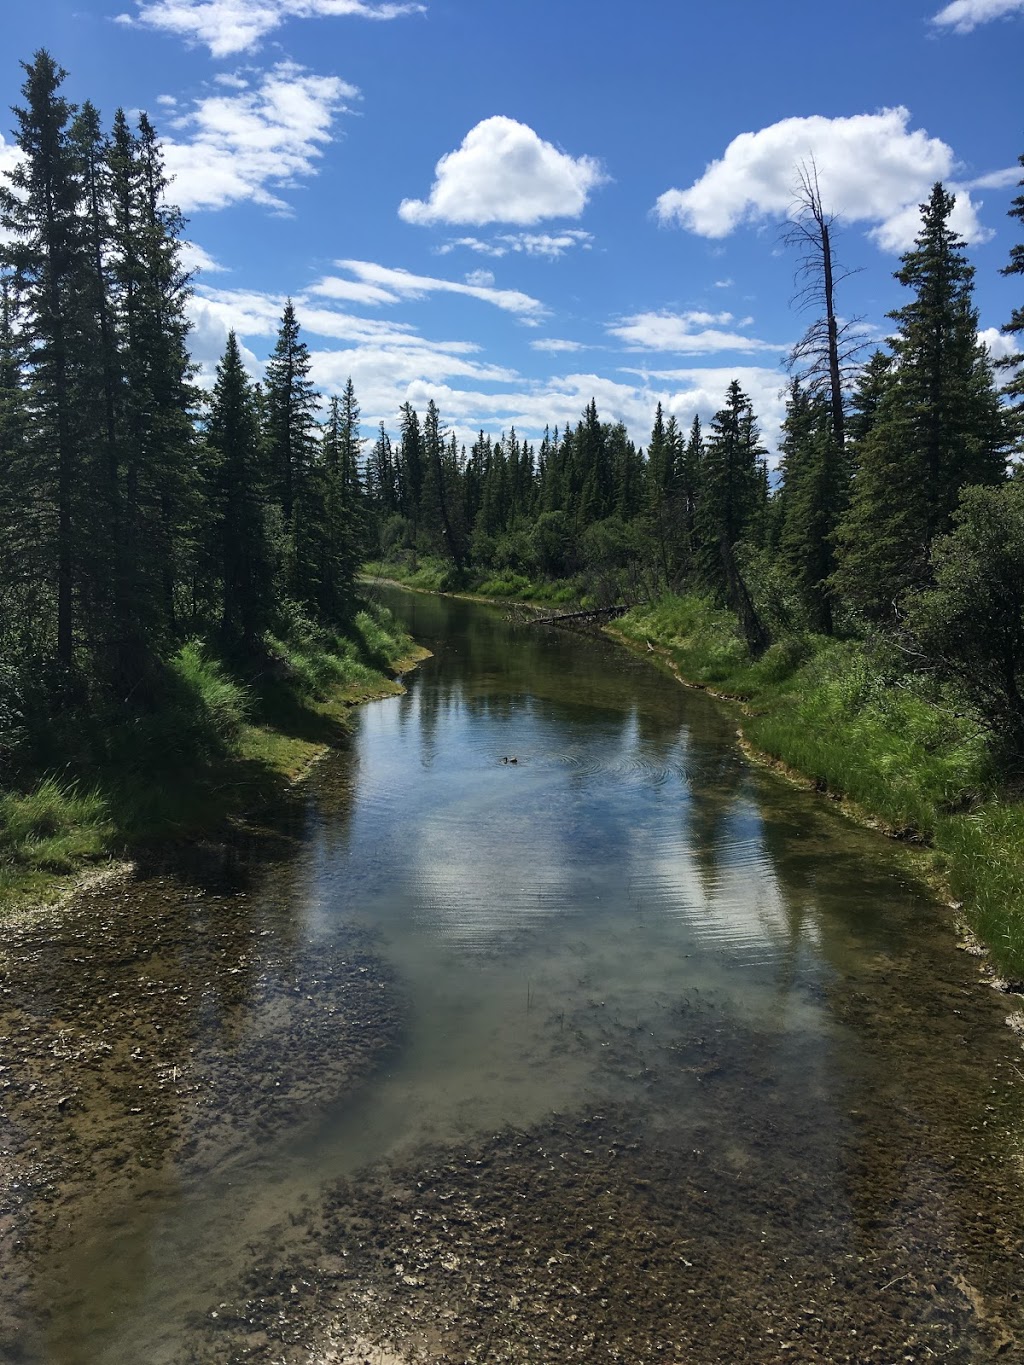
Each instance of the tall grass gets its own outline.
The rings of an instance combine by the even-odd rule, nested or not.
[[[849,798],[899,836],[933,846],[935,860],[973,928],[989,947],[996,965],[1015,978],[1024,978],[1024,805],[1000,788],[980,726],[960,700],[927,678],[912,675],[881,648],[864,641],[840,641],[796,635],[774,644],[759,661],[752,663],[732,617],[698,596],[670,597],[621,618],[617,628],[636,642],[650,641],[665,648],[686,680],[710,686],[746,702],[744,731],[754,746],[811,779],[819,789]]]
[[[106,856],[113,831],[105,799],[97,791],[82,791],[76,783],[63,784],[49,776],[25,794],[9,792],[0,796],[0,865],[63,873],[71,871],[82,862]]]

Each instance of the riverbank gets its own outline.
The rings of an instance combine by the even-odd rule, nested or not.
[[[741,741],[751,755],[840,804],[849,816],[917,849],[919,871],[960,914],[963,931],[988,949],[995,980],[1015,990],[1024,979],[1024,804],[1000,783],[991,763],[983,730],[954,695],[944,694],[929,678],[910,677],[899,658],[886,653],[884,644],[802,635],[783,638],[753,662],[731,615],[697,596],[667,596],[649,607],[635,608],[605,631],[611,638],[644,652],[684,683],[742,707]],[[389,573],[390,581],[404,588],[543,610],[555,603],[587,604],[577,584],[540,584],[516,575],[453,586],[440,561],[425,561],[416,571],[401,563],[367,565],[367,575]]]
[[[742,739],[756,753],[844,806],[856,817],[920,849],[924,871],[957,908],[966,927],[988,948],[998,980],[1016,989],[1024,975],[1024,804],[1000,783],[988,755],[983,730],[955,698],[937,689],[931,679],[911,677],[880,644],[808,636],[783,639],[753,662],[729,613],[717,610],[699,596],[667,597],[648,607],[634,609],[607,631],[613,638],[651,655],[683,682],[742,705]]]
[[[53,756],[0,795],[0,921],[8,925],[64,903],[77,891],[128,875],[138,857],[151,858],[162,848],[254,824],[329,749],[345,741],[352,706],[402,692],[401,676],[428,655],[395,625],[387,613],[375,608],[357,614],[349,637],[274,639],[271,643],[273,668],[256,679],[240,679],[198,645],[188,643],[170,663],[167,705],[154,715],[98,719],[92,727],[62,724],[49,743]]]

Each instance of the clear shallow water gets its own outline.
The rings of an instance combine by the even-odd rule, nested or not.
[[[396,593],[391,600],[434,657],[409,679],[408,695],[359,710],[350,748],[320,766],[291,821],[292,846],[273,862],[229,874],[213,900],[189,901],[187,874],[157,884],[172,903],[164,955],[187,955],[190,927],[242,904],[247,940],[277,945],[271,968],[225,931],[222,969],[234,975],[229,1009],[216,973],[187,1021],[194,1044],[225,1065],[224,1098],[242,1115],[230,1143],[203,1171],[156,1154],[141,1177],[104,1176],[102,1193],[58,1208],[67,1229],[49,1237],[22,1297],[39,1330],[22,1333],[9,1358],[65,1365],[203,1359],[180,1355],[186,1324],[215,1310],[254,1245],[272,1244],[300,1208],[316,1205],[327,1182],[378,1167],[414,1168],[425,1152],[457,1151],[490,1135],[615,1106],[679,1150],[710,1149],[725,1173],[758,1171],[767,1188],[807,1178],[838,1222],[821,1260],[876,1239],[893,1273],[908,1274],[894,1251],[901,1199],[914,1207],[921,1284],[932,1261],[962,1249],[961,1277],[983,1286],[997,1321],[1008,1324],[1016,1309],[997,1300],[1019,1248],[1017,1046],[1001,1024],[1007,1003],[977,986],[973,961],[956,952],[945,913],[908,880],[901,851],[841,821],[821,803],[747,763],[735,745],[733,713],[605,642],[512,623],[498,609]],[[344,952],[353,932],[369,950],[365,975],[407,1003],[396,1042],[360,1085],[332,1088],[310,1051],[311,1089],[261,1141],[246,1117],[266,1109],[267,1057],[246,1071],[246,1049],[257,1034],[303,1071],[303,1028],[279,1034],[283,1005],[255,988],[270,973],[316,1009],[317,966]],[[998,1265],[986,1260],[963,1229],[997,1198]],[[969,1310],[943,1341],[982,1361],[994,1338],[970,1338]],[[167,969],[126,955],[119,998]],[[141,906],[157,892],[145,882],[131,892]],[[79,943],[70,971],[90,971]],[[794,1142],[802,1149],[800,1177],[792,1169]]]

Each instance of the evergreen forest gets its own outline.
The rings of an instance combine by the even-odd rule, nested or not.
[[[428,587],[599,608],[633,608],[622,629],[636,641],[689,649],[690,676],[765,706],[770,696],[789,706],[789,747],[763,722],[754,739],[828,787],[844,787],[893,826],[934,840],[939,818],[1018,784],[1024,772],[1024,484],[1015,461],[1024,448],[1024,354],[995,365],[979,340],[971,261],[951,222],[954,196],[936,183],[896,275],[903,292],[885,345],[870,351],[862,328],[844,318],[835,222],[822,200],[814,164],[793,168],[801,187],[788,238],[808,329],[790,356],[781,462],[772,472],[751,399],[734,380],[710,421],[656,408],[645,448],[590,403],[575,424],[528,441],[515,431],[462,443],[432,401],[364,439],[354,385],[329,398],[317,391],[294,307],[286,305],[266,372],[255,382],[235,335],[229,335],[212,390],[201,389],[189,352],[190,277],[183,265],[183,218],[173,206],[159,138],[148,118],[117,111],[108,127],[90,102],[76,108],[61,94],[65,72],[43,51],[28,64],[14,131],[22,157],[0,190],[0,758],[4,789],[0,854],[16,860],[18,815],[45,778],[50,813],[29,826],[40,866],[63,866],[47,830],[57,792],[84,802],[91,775],[106,768],[142,770],[220,753],[244,719],[267,719],[288,687],[314,698],[394,662],[403,648],[391,622],[360,599],[360,568]],[[919,753],[873,764],[887,795],[826,770],[820,755],[793,752],[792,734],[833,727],[825,699],[855,724],[917,737]],[[885,809],[906,770],[927,771],[926,800],[920,786]],[[1024,238],[1003,273],[1024,276]],[[1006,334],[1024,335],[1024,306],[1005,322]],[[870,757],[873,738],[862,727],[852,743]],[[1024,193],[1007,210],[1024,225]],[[826,709],[804,712],[812,692]]]

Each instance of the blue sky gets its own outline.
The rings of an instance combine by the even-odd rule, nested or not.
[[[1021,227],[1007,217],[1024,145],[1020,74],[1024,45],[1024,0],[859,0],[853,3],[656,0],[422,0],[40,0],[8,8],[0,104],[16,103],[22,75],[18,62],[45,45],[68,71],[68,96],[93,99],[108,120],[118,106],[147,110],[163,137],[197,265],[193,350],[208,377],[233,326],[256,373],[272,346],[285,296],[293,296],[323,391],[338,391],[351,373],[369,430],[382,418],[393,432],[400,403],[437,401],[444,423],[468,439],[478,428],[538,435],[546,423],[574,422],[588,399],[644,442],[659,399],[687,425],[695,411],[710,417],[734,374],[750,392],[770,442],[782,417],[783,355],[807,324],[792,308],[794,258],[779,242],[799,163],[814,156],[826,205],[839,214],[837,253],[856,273],[841,289],[839,309],[885,335],[885,313],[903,300],[891,273],[914,234],[919,203],[937,178],[957,190],[959,226],[971,243],[983,335],[1001,350],[997,330],[1019,303],[1020,279],[999,276]],[[0,167],[12,159],[11,116],[0,122]]]

